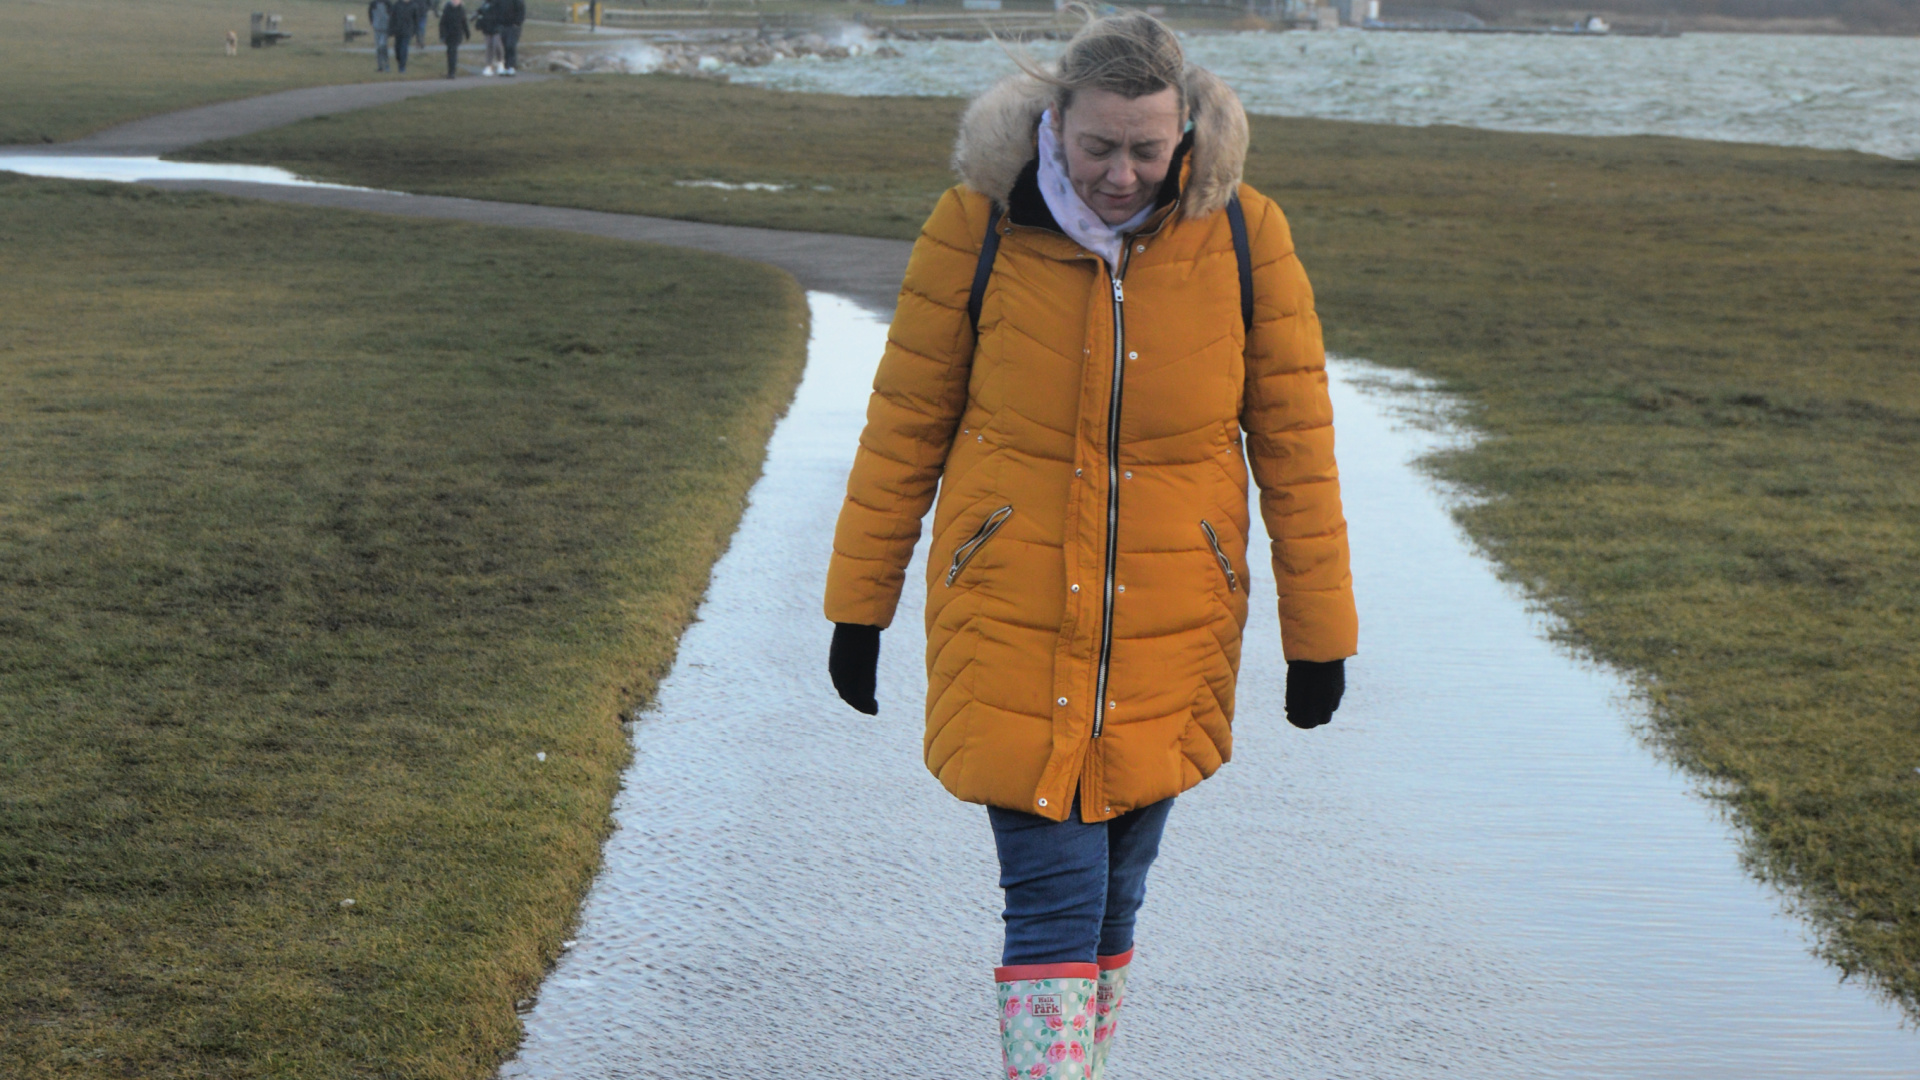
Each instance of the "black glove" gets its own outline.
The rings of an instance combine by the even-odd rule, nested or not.
[[[1285,701],[1286,719],[1297,728],[1308,729],[1327,724],[1339,705],[1345,689],[1344,659],[1329,662],[1289,661]]]
[[[868,715],[877,715],[878,709],[875,695],[881,628],[869,625],[836,623],[829,654],[829,672],[834,687],[844,701],[858,711]]]

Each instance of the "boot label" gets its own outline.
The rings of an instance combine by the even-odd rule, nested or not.
[[[1063,1013],[1061,996],[1052,994],[1036,994],[1029,997],[1029,1010],[1032,1015],[1038,1018],[1050,1018],[1061,1017]]]

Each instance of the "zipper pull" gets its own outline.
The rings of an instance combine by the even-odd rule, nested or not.
[[[1121,278],[1113,278],[1113,294],[1115,302],[1119,303],[1123,302],[1123,291]]]

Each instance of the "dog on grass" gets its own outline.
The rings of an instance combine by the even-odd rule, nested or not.
[[[229,30],[226,35],[225,45],[226,55],[232,57],[237,55],[237,48],[238,40],[236,31]]]

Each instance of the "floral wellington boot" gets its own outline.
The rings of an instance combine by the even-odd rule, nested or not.
[[[1123,1003],[1128,972],[1134,951],[1130,949],[1123,954],[1097,957],[1098,975],[1093,1018],[1094,1027],[1090,1053],[1089,1080],[1102,1080],[1117,1021],[1118,1010]]]
[[[1004,1069],[1008,1080],[1088,1080],[1092,1054],[1093,1002],[1099,971],[1094,963],[1064,963],[996,968]]]

